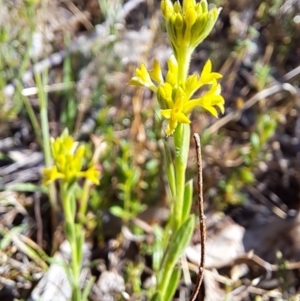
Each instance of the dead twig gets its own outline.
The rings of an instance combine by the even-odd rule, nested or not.
[[[199,292],[203,279],[204,274],[205,262],[205,258],[206,236],[206,227],[204,211],[203,200],[203,186],[202,165],[202,161],[201,148],[200,137],[196,132],[193,136],[196,144],[197,164],[198,169],[197,174],[198,205],[199,215],[200,228],[201,242],[201,253],[199,271],[198,270],[197,280],[195,285],[194,290],[189,300],[190,301],[195,301]]]

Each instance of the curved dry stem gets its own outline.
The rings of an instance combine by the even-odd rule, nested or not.
[[[203,186],[202,165],[201,144],[200,137],[196,132],[193,136],[196,144],[197,164],[198,169],[197,172],[197,182],[198,200],[199,220],[200,224],[201,246],[201,253],[199,271],[197,276],[197,280],[195,285],[194,290],[189,300],[190,301],[195,301],[198,295],[203,279],[204,275],[205,261],[206,239],[206,227],[204,211],[203,192]]]

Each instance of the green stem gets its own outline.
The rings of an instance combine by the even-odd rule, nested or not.
[[[77,246],[77,233],[78,229],[76,229],[75,219],[76,211],[76,207],[73,190],[70,188],[69,183],[62,183],[61,188],[61,202],[62,202],[65,219],[65,233],[66,237],[70,244],[71,250],[71,261],[72,279],[70,284],[72,288],[72,301],[80,301],[81,292],[80,289],[80,272],[81,266],[80,266],[78,258],[82,258],[81,254],[77,253],[82,251],[82,246]]]
[[[44,89],[47,83],[48,77],[48,71],[49,70],[45,69],[42,75],[35,71],[35,79],[38,90],[38,96],[40,108],[41,127],[42,133],[42,146],[44,154],[45,160],[45,164],[46,168],[50,168],[52,158],[51,156],[49,126],[48,113],[47,109],[48,107],[48,96]],[[58,214],[57,197],[56,190],[53,182],[49,186],[49,199],[51,207],[51,223],[53,234],[56,229],[57,225],[57,218]],[[56,244],[54,241],[53,247],[53,254],[56,250]]]
[[[175,165],[176,187],[176,194],[174,208],[174,232],[177,231],[183,222],[184,193],[185,189],[185,175],[187,163],[190,141],[190,125],[180,123],[177,127],[174,133],[175,155]],[[192,53],[193,49],[183,45],[176,53],[176,57],[178,64],[178,76],[177,81],[178,85],[185,83],[188,75],[189,67]]]
[[[131,196],[131,179],[129,178],[127,178],[124,185],[124,210],[127,214],[125,218],[126,223],[127,221],[127,220],[131,214],[130,206]]]
[[[180,84],[185,82],[187,78],[190,64],[192,54],[192,50],[189,48],[185,46],[176,51],[176,57],[178,65],[178,78],[177,83]]]
[[[187,163],[190,141],[190,125],[186,124],[179,124],[176,129],[174,135],[175,153],[176,151],[175,158],[175,163],[176,185],[176,194],[174,206],[174,231],[175,233],[184,221],[182,219],[184,203],[185,179],[185,175]]]
[[[190,125],[179,123],[174,133],[175,159],[174,165],[175,171],[175,199],[173,205],[173,211],[171,216],[172,234],[173,237],[179,237],[179,232],[181,240],[181,232],[186,229],[181,228],[186,220],[188,215],[185,213],[190,210],[184,205],[186,180],[185,176],[187,164],[190,142]],[[171,255],[174,254],[174,249],[167,247],[162,264],[162,270],[158,276],[158,283],[157,287],[162,295],[162,299],[168,298],[168,294],[167,290],[170,289],[170,282],[175,272],[174,268],[179,257],[178,253],[176,257]],[[186,46],[183,45],[174,51],[178,66],[177,82],[178,86],[184,86],[188,75],[189,68],[192,52],[193,50]],[[172,173],[169,177],[171,189],[172,189]]]

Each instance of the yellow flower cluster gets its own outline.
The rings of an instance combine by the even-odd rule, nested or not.
[[[140,86],[144,86],[150,88],[157,96],[161,109],[161,115],[169,120],[166,132],[168,136],[172,134],[179,123],[185,123],[189,124],[191,122],[188,116],[195,107],[201,107],[209,111],[213,116],[217,117],[218,113],[215,107],[218,107],[221,112],[224,113],[224,98],[220,95],[221,91],[221,87],[217,80],[223,77],[220,73],[212,72],[212,64],[210,60],[207,61],[201,73],[201,75],[195,74],[188,76],[185,82],[178,84],[178,65],[174,56],[171,56],[168,62],[168,70],[165,81],[159,63],[155,60],[152,71],[148,71],[143,63],[139,69],[136,69],[136,75],[131,79],[130,84]],[[205,84],[211,88],[199,98],[191,99],[195,92]]]
[[[70,183],[78,178],[87,178],[98,186],[99,182],[100,172],[96,169],[95,164],[85,171],[81,171],[84,159],[85,147],[83,146],[78,147],[78,143],[74,141],[72,137],[68,135],[66,130],[61,136],[55,139],[51,138],[51,149],[53,160],[53,166],[50,168],[46,168],[43,170],[44,178],[43,183],[48,184],[56,180],[56,179],[60,179],[65,182],[69,182]]]
[[[202,0],[198,3],[194,0],[182,0],[182,6],[178,0],[174,3],[170,0],[161,0],[161,7],[162,13],[166,21],[167,32],[174,54],[168,61],[168,70],[164,79],[159,63],[155,60],[152,71],[148,71],[143,63],[140,68],[136,68],[136,75],[129,81],[133,85],[143,86],[152,90],[156,95],[161,108],[161,115],[168,120],[168,125],[166,130],[167,136],[172,135],[179,123],[190,124],[189,114],[196,107],[201,107],[209,111],[213,116],[217,117],[218,113],[216,107],[224,114],[224,98],[220,95],[221,88],[217,81],[222,75],[212,71],[212,65],[210,60],[207,61],[200,75],[196,74],[187,76],[191,55],[197,45],[203,41],[211,31],[214,26],[221,9],[213,8],[208,11],[208,5],[206,0]],[[193,94],[203,86],[207,86],[208,89],[201,97],[192,99]]]

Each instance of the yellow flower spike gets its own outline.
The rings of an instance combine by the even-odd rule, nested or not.
[[[58,171],[56,166],[51,167],[53,168],[47,168],[43,169],[43,173],[44,177],[43,180],[43,184],[47,185],[53,182],[57,179],[61,179],[64,178],[64,175]]]
[[[156,93],[157,89],[153,82],[152,81],[149,73],[144,64],[141,64],[141,67],[136,69],[136,76],[132,77],[129,83],[132,85],[141,86],[142,86],[146,87],[150,89],[155,93]]]
[[[152,80],[153,80],[158,84],[164,83],[162,82],[164,81],[163,77],[160,64],[159,63],[157,60],[155,60],[153,66],[152,70],[148,72],[150,73],[149,74]]]
[[[182,111],[184,107],[184,98],[179,98],[174,105],[175,106],[171,109],[163,110],[160,111],[162,116],[169,120],[168,125],[166,131],[167,136],[168,136],[172,135],[176,128],[178,124],[178,122],[182,123],[189,124],[192,122],[190,120]]]

